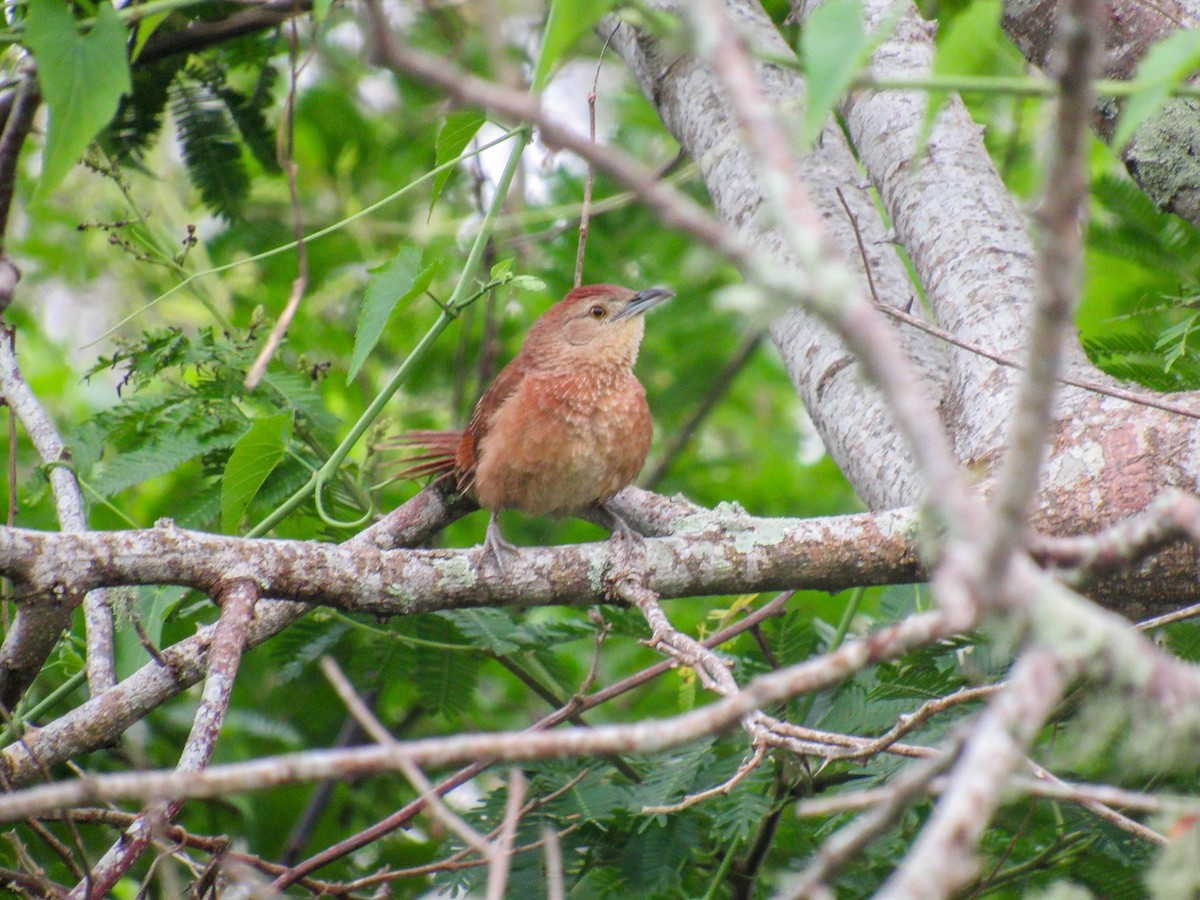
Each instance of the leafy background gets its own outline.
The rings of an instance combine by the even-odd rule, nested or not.
[[[96,529],[145,527],[166,516],[184,526],[244,534],[308,481],[438,316],[455,283],[498,165],[467,161],[436,187],[430,181],[362,217],[351,218],[454,156],[473,121],[445,115],[443,99],[422,86],[393,80],[366,66],[352,11],[335,4],[325,21],[302,30],[314,49],[295,101],[294,150],[306,233],[333,229],[308,243],[309,288],[286,343],[257,389],[242,382],[296,275],[295,253],[261,256],[293,240],[292,208],[274,150],[289,74],[286,30],[253,35],[192,56],[136,62],[112,123],[97,136],[25,159],[21,214],[8,249],[25,270],[18,302],[8,311],[27,379],[67,435]],[[598,624],[586,609],[479,610],[379,622],[321,609],[245,658],[214,762],[335,744],[347,734],[347,716],[315,664],[323,654],[336,658],[398,737],[522,728],[578,689],[590,667]],[[567,789],[523,820],[518,845],[536,840],[544,823],[561,830],[572,897],[766,896],[769,884],[800,868],[847,816],[801,820],[791,813],[797,799],[884,782],[902,766],[896,756],[834,765],[776,755],[731,793],[677,814],[642,813],[728,779],[747,754],[736,735],[650,759],[529,765],[530,797]],[[396,461],[378,443],[404,429],[461,426],[481,390],[545,307],[572,285],[583,172],[537,146],[528,151],[521,198],[506,206],[484,257],[484,270],[538,278],[545,289],[500,285],[465,310],[422,361],[326,490],[326,512],[343,522],[402,504],[419,486],[388,479]],[[1087,352],[1111,373],[1167,391],[1200,386],[1194,301],[1200,232],[1153,209],[1106,147],[1095,144],[1087,292],[1078,323]],[[648,472],[707,395],[722,368],[755,327],[721,305],[721,289],[738,281],[729,264],[674,234],[600,176],[585,279],[674,287],[679,297],[652,317],[638,369],[654,412],[657,437]],[[655,486],[709,505],[733,499],[755,515],[819,516],[862,508],[815,438],[770,342],[764,340]],[[1103,896],[1139,896],[1155,859],[1146,847],[1070,805],[1027,799],[1012,802],[989,830],[977,896],[1020,896],[1069,879]],[[298,834],[319,789],[305,785],[187,806],[179,822],[194,833],[235,835],[248,852],[272,861],[300,858],[384,817],[413,796],[409,786],[392,777],[335,786],[313,823]],[[926,700],[1004,677],[1004,642],[985,637],[939,646],[877,668],[788,710],[791,721],[855,734],[878,735]],[[917,586],[837,596],[798,592],[783,616],[725,646],[739,680],[827,649],[842,637],[898,620],[929,602]],[[1045,102],[989,92],[965,97],[1009,186],[1022,199],[1037,195]],[[999,31],[999,2],[925,3],[940,25],[939,73],[1020,76],[1025,64]],[[119,673],[126,675],[150,659],[133,624],[162,647],[216,616],[207,599],[175,589],[138,589],[119,596]],[[516,42],[492,58],[473,4],[413,8],[405,39],[475,67],[532,65]],[[666,167],[678,151],[645,100],[609,57],[599,102],[607,140]],[[111,748],[78,761],[91,771],[174,766],[197,701],[192,693],[169,702]],[[424,822],[320,871],[329,880],[431,863],[452,852],[455,840]],[[589,714],[592,722],[663,716],[709,701],[689,672],[675,670]],[[40,723],[85,698],[79,685],[83,625],[76,624],[20,712]],[[599,684],[609,684],[657,661],[638,616],[602,608],[610,633],[600,652]],[[550,31],[579,60],[555,69],[558,101],[580,116],[601,45],[569,18]],[[839,896],[865,896],[880,885],[928,811],[919,806],[839,881]],[[24,435],[17,435],[17,525],[56,528],[45,475]],[[1060,761],[1059,775],[1082,772],[1137,787],[1197,788],[1193,772],[1132,772],[1094,753]],[[707,635],[758,597],[676,600],[668,611],[683,631]],[[481,831],[498,823],[507,796],[503,771],[476,778],[455,800]],[[518,544],[562,543],[602,538],[592,525],[512,516],[503,525]],[[355,530],[327,523],[308,499],[273,528],[277,536],[342,541]],[[396,896],[478,889],[486,869],[468,868],[396,881]],[[0,844],[0,865],[27,847],[55,882],[70,876],[21,826]],[[516,857],[511,895],[537,897],[545,891],[539,852]],[[223,12],[224,3],[181,4],[156,26],[167,31]],[[375,290],[386,319],[369,354],[362,351],[360,315]],[[446,529],[445,543],[465,547],[481,540],[484,518],[476,514]],[[1179,623],[1164,638],[1185,658],[1200,657],[1200,631]],[[941,715],[906,741],[929,744],[943,736],[971,707]],[[429,280],[387,315],[396,270]],[[696,172],[683,162],[668,175],[703,201]],[[110,829],[81,832],[94,860],[116,836]],[[1044,735],[1043,757],[1073,725],[1070,711]],[[133,898],[146,874],[146,860],[115,892]],[[755,852],[763,876],[751,887],[742,875]],[[56,158],[85,150],[86,166],[63,167]],[[774,1],[769,11],[782,24],[787,5]],[[535,3],[512,15],[538,21]]]

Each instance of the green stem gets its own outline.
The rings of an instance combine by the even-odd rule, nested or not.
[[[277,509],[247,534],[251,537],[262,536],[335,475],[347,456],[377,418],[393,395],[402,385],[459,313],[497,283],[489,282],[479,289],[473,289],[474,275],[519,166],[521,158],[530,138],[530,128],[518,129],[507,163],[454,290],[438,318],[371,403],[322,467],[315,473],[311,479]]]
[[[714,874],[708,890],[704,895],[703,900],[711,900],[716,896],[716,892],[723,882],[731,866],[740,843],[741,842],[735,841],[728,848],[718,868]]]
[[[34,720],[59,700],[83,684],[86,679],[86,670],[81,670],[70,677],[61,685],[27,711],[20,713],[20,721]],[[13,734],[11,726],[0,729],[0,746],[5,746],[11,741]]]
[[[852,621],[858,610],[866,591],[866,586],[859,586],[853,590],[827,652],[836,651],[843,643]]]
[[[831,653],[839,648],[844,641],[855,614],[856,615],[866,591],[866,586],[859,586],[854,589],[851,594],[826,653]],[[806,722],[815,702],[815,695],[809,694],[798,704],[798,715],[795,720],[801,723]]]

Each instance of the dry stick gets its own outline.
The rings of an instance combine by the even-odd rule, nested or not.
[[[354,881],[335,886],[335,892],[346,892],[405,879],[486,866],[489,862],[485,859],[463,859],[468,850],[461,850],[439,862],[373,874]],[[545,838],[512,848],[513,856],[545,847]],[[560,839],[580,828],[580,824],[576,823],[554,833],[556,838]]]
[[[1200,499],[1176,490],[1169,490],[1155,498],[1141,513],[1123,520],[1096,534],[1082,536],[1060,537],[1034,536],[1031,540],[1031,554],[1043,566],[1052,565],[1077,578],[1111,571],[1182,539],[1200,547]]]
[[[0,405],[5,406],[9,440],[9,447],[7,463],[7,474],[8,482],[6,523],[9,528],[14,528],[18,504],[17,491],[17,442],[18,438],[16,416],[0,397]],[[12,598],[12,582],[8,579],[3,579],[3,595],[0,599],[0,621],[5,632],[10,628],[10,611],[9,604]]]
[[[1020,385],[1006,454],[996,483],[996,496],[982,546],[983,584],[998,584],[1019,548],[1026,531],[1029,511],[1037,494],[1042,466],[1053,427],[1054,386],[1061,369],[1064,341],[1071,327],[1082,284],[1082,228],[1088,193],[1087,148],[1090,114],[1094,100],[1092,81],[1100,73],[1103,35],[1106,24],[1100,0],[1070,0],[1059,14],[1057,42],[1063,59],[1052,148],[1046,172],[1046,188],[1039,212],[1044,231],[1038,253],[1038,290],[1027,340],[1028,352],[1025,377]]]
[[[1163,846],[1169,843],[1169,839],[1157,831],[1114,810],[1108,805],[1095,799],[1080,798],[1075,801],[1094,815],[1153,844]],[[1066,782],[1031,760],[1027,760],[1035,778],[1060,787],[1066,787]]]
[[[704,397],[679,427],[672,432],[669,444],[662,452],[649,474],[640,480],[646,490],[654,490],[692,438],[703,422],[730,388],[735,379],[745,367],[761,344],[766,332],[756,331],[747,334],[711,383]]]
[[[787,898],[833,897],[832,892],[824,885],[831,879],[866,847],[892,825],[914,801],[924,796],[932,780],[952,763],[958,751],[953,745],[944,751],[901,772],[892,784],[871,792],[873,801],[867,812],[823,842],[810,864],[800,876],[799,883],[788,884]]]
[[[287,867],[248,853],[229,850],[230,838],[222,836],[209,836],[193,834],[177,824],[164,822],[154,837],[169,842],[177,848],[184,847],[203,851],[241,864],[272,876],[285,871]],[[67,813],[50,814],[42,818],[70,818],[79,824],[101,824],[126,829],[136,821],[137,814],[114,809],[86,807],[71,810]],[[317,894],[328,894],[339,895],[349,893],[349,888],[342,884],[306,878],[297,883]]]
[[[885,900],[914,897],[934,899],[952,896],[976,875],[976,848],[1001,800],[1011,771],[1025,759],[1025,749],[1056,707],[1075,672],[1059,660],[1053,651],[1036,645],[1024,651],[1013,666],[1008,683],[974,723],[948,781],[946,790],[899,869],[889,879],[879,896]]]
[[[312,9],[314,0],[265,0],[252,8],[237,12],[224,19],[213,21],[194,21],[180,29],[160,29],[149,38],[137,59],[137,65],[146,65],[173,55],[196,53],[207,48],[250,34],[276,27],[291,18],[304,14]]]
[[[426,809],[436,821],[459,836],[469,847],[486,857],[490,851],[487,841],[444,803],[434,787],[414,764],[401,765],[401,771],[417,791]],[[320,661],[321,670],[351,714],[369,736],[380,744],[393,746],[398,743],[366,705],[336,662],[331,657],[323,656]]]
[[[504,816],[500,833],[491,846],[488,855],[487,900],[503,900],[507,883],[514,842],[518,823],[521,817],[521,807],[527,788],[526,779],[519,768],[514,767],[509,770],[508,793]]]
[[[313,856],[291,869],[272,883],[274,890],[282,890],[312,872],[406,824],[420,812],[423,806],[419,800],[410,803],[396,813]],[[580,700],[573,698],[566,706],[534,723],[526,732],[551,728],[568,720],[573,714],[591,709],[646,683],[673,668],[672,661],[663,661]],[[714,634],[704,641],[705,647],[715,647],[768,619],[782,614],[793,592],[784,592],[739,622]],[[486,770],[491,763],[477,761],[443,780],[435,787],[441,796]]]
[[[14,331],[0,327],[0,396],[19,419],[40,457],[50,467],[48,475],[61,528],[67,532],[88,531],[84,501],[75,475],[63,462],[69,458],[69,452],[48,415],[21,374],[16,357]],[[36,676],[55,645],[62,630],[70,625],[74,604],[59,598],[58,602],[21,604],[0,648],[0,703],[11,709]],[[87,649],[86,663],[90,693],[96,697],[116,684],[113,642],[113,622],[106,591],[93,589],[84,596]]]
[[[280,128],[277,150],[278,161],[285,173],[291,200],[297,260],[297,275],[292,283],[289,298],[282,313],[272,329],[262,349],[245,378],[244,385],[247,390],[253,390],[265,374],[270,361],[285,336],[306,291],[309,279],[309,268],[303,215],[297,181],[298,168],[294,160],[295,103],[298,78],[315,51],[315,41],[310,47],[308,60],[298,65],[298,26],[296,16],[289,21],[289,64],[290,70],[289,87]]]
[[[579,236],[573,286],[578,287],[582,284],[583,267],[589,228],[594,181],[594,165],[588,162],[579,230]],[[592,87],[587,98],[589,117],[589,140],[594,145],[596,141],[596,106],[598,82],[605,53],[619,24],[612,30],[602,46],[598,59]]]
[[[206,766],[212,754],[229,705],[230,697],[259,593],[257,586],[247,579],[226,584],[220,595],[222,610],[209,652],[208,671],[200,704],[176,771],[182,773],[199,771]],[[158,823],[171,821],[183,805],[179,799],[163,804],[158,802],[146,808],[125,833],[95,866],[90,891],[86,883],[78,885],[70,894],[70,900],[86,900],[93,896],[105,896],[149,846]]]
[[[547,900],[565,900],[565,884],[561,843],[557,832],[547,824],[542,828],[542,835],[544,844],[545,868],[545,884]]]
[[[25,72],[18,86],[0,137],[0,257],[5,257],[5,239],[18,169],[19,155],[31,128],[40,100],[40,93],[35,71],[31,65]],[[0,311],[7,307],[12,292],[10,288],[6,293],[0,291]]]

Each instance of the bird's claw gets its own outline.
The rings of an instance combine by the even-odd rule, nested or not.
[[[500,530],[497,517],[494,512],[488,524],[483,545],[483,557],[492,559],[498,570],[504,570],[506,557],[510,559],[517,556],[518,548],[504,538]]]

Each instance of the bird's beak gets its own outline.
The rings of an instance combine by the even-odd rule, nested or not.
[[[674,296],[674,292],[663,288],[653,288],[638,292],[623,310],[622,310],[613,318],[618,319],[641,314]]]

